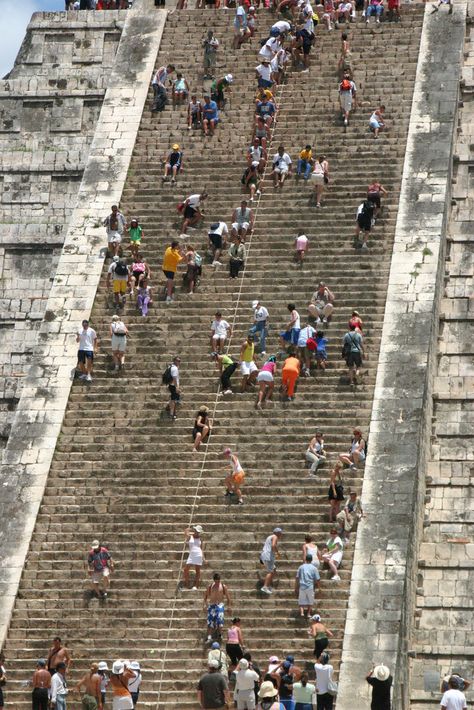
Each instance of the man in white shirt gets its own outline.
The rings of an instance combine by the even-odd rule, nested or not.
[[[261,48],[259,52],[258,56],[260,60],[267,59],[271,60],[276,53],[280,50],[282,46],[280,38],[274,37],[270,37],[267,41]]]
[[[340,105],[344,120],[344,126],[348,125],[349,116],[351,109],[356,107],[356,102],[357,90],[355,82],[351,78],[349,73],[345,72],[342,80],[339,86]]]
[[[219,311],[215,313],[215,318],[211,324],[211,347],[213,351],[218,353],[223,351],[226,338],[232,334],[232,329],[230,325],[226,320],[222,319],[222,315]]]
[[[226,236],[229,234],[227,224],[222,221],[210,224],[208,235],[210,250],[212,251],[213,257],[212,267],[223,266],[219,259],[223,250],[227,244]]]
[[[274,23],[271,28],[270,32],[271,36],[275,37],[279,35],[285,36],[287,32],[289,32],[291,28],[290,23],[284,20],[281,20]]]
[[[258,332],[260,335],[260,351],[263,356],[266,352],[266,339],[267,323],[269,316],[268,310],[260,304],[259,300],[252,301],[252,307],[254,314],[254,323],[249,330],[249,333],[254,337]]]
[[[67,699],[68,690],[65,676],[66,670],[66,665],[63,663],[59,663],[56,667],[56,673],[52,676],[51,685],[51,708],[55,710],[67,710],[66,697]]]
[[[266,89],[270,89],[273,85],[271,64],[269,59],[262,59],[262,62],[256,68],[256,76],[258,80],[258,86]]]
[[[81,372],[80,379],[84,379],[89,382],[92,381],[91,373],[93,368],[93,361],[97,343],[97,335],[95,330],[89,327],[89,320],[82,320],[82,330],[77,331],[76,342],[79,343],[78,358],[78,367]]]
[[[122,236],[126,225],[126,221],[124,216],[118,209],[118,205],[113,205],[111,209],[111,214],[104,219],[103,224],[107,230],[108,243],[111,250],[113,250],[114,255],[118,255],[119,247],[122,240]]]
[[[254,690],[256,682],[259,682],[259,676],[255,671],[249,668],[249,662],[243,658],[239,662],[238,669],[235,678],[234,698],[237,703],[237,710],[254,710],[256,706],[255,694]]]
[[[441,710],[467,710],[467,704],[465,696],[457,687],[457,681],[455,678],[451,677],[448,682],[449,689],[444,693],[440,704]]]
[[[275,188],[282,187],[287,176],[291,175],[292,171],[292,161],[288,153],[285,151],[284,146],[280,145],[277,152],[273,158],[273,173],[274,186]]]

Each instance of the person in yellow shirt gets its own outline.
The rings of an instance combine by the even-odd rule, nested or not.
[[[252,335],[248,335],[247,339],[242,343],[240,351],[241,369],[242,378],[241,387],[241,391],[244,393],[249,385],[253,387],[257,377],[258,372],[258,368],[255,362],[255,347]]]
[[[304,179],[307,181],[311,172],[312,160],[312,150],[311,145],[306,145],[304,149],[300,152],[298,161],[297,166],[297,177],[301,176],[302,172],[304,172]]]
[[[173,301],[173,284],[178,265],[183,259],[183,255],[177,241],[173,241],[169,247],[165,250],[162,267],[163,272],[167,280],[166,287],[167,290],[166,301],[167,305]]]

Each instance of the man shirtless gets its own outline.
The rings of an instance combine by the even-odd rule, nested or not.
[[[34,672],[31,685],[32,687],[32,706],[42,709],[48,708],[49,696],[49,690],[51,686],[51,674],[46,669],[46,660],[40,659],[37,663],[37,668]]]
[[[47,662],[48,671],[53,675],[56,671],[56,667],[58,663],[65,663],[67,671],[72,661],[69,650],[64,646],[62,646],[60,637],[54,637],[52,645],[48,653]]]
[[[76,685],[75,690],[80,693],[83,687],[84,688],[84,692],[82,696],[82,703],[84,710],[102,710],[101,681],[101,677],[98,673],[98,663],[92,663],[90,667],[90,671],[84,675]]]
[[[224,599],[227,603],[229,613],[231,610],[231,598],[227,586],[221,582],[221,576],[216,572],[213,576],[213,581],[206,589],[203,600],[204,608],[207,612],[208,634],[207,639],[208,643],[212,641],[212,633],[214,629],[220,632],[224,624]]]

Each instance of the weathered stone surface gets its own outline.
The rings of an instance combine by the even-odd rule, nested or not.
[[[446,223],[451,195],[451,159],[465,26],[466,2],[458,2],[452,15],[440,12],[432,15],[430,5],[426,9],[404,168],[394,252],[392,260],[370,433],[370,445],[362,495],[368,512],[367,523],[358,529],[349,611],[351,619],[360,618],[363,629],[366,618],[378,618],[388,598],[401,613],[400,623],[387,632],[377,620],[374,633],[362,636],[346,626],[338,699],[341,707],[366,707],[367,689],[364,679],[371,662],[383,662],[390,667],[394,676],[394,708],[408,707],[408,652],[417,583],[417,553],[423,519],[424,479],[431,422],[431,381],[434,365],[433,349],[436,343],[438,303],[443,284]],[[368,563],[373,555],[383,563],[374,565]],[[438,66],[446,66],[446,72],[439,73]]]

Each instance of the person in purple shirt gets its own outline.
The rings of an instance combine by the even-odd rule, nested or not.
[[[211,99],[207,94],[204,98],[204,103],[202,107],[203,125],[203,130],[205,136],[214,134],[214,131],[219,119],[217,103]]]

